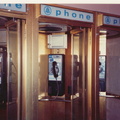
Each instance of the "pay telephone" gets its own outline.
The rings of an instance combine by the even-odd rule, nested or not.
[[[53,96],[60,96],[64,95],[64,61],[65,63],[64,59],[64,55],[62,54],[49,54],[48,57],[49,64],[48,67],[49,67],[48,74],[48,95]]]

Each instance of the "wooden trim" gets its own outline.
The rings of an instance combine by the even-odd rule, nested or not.
[[[71,34],[76,34],[84,31],[82,30],[84,29],[77,28],[70,31]]]
[[[99,14],[101,13],[97,14],[97,19],[98,17],[97,22],[97,26],[99,26],[103,25],[103,14]]]
[[[95,24],[92,29],[93,29],[92,38],[93,38],[92,41],[92,69],[91,67],[92,73],[92,120],[99,120],[99,34],[96,34],[100,32],[99,31],[97,26],[97,22],[98,18],[97,15],[98,15],[96,12],[95,16],[95,20],[96,18]]]
[[[102,14],[104,16],[116,17],[120,18],[120,15],[118,15],[107,13],[101,12],[97,12],[98,14]]]
[[[12,26],[17,23],[13,20],[11,20],[7,22],[6,21],[5,26],[8,27]]]
[[[22,26],[21,24],[22,30],[22,75],[21,90],[21,112],[20,110],[21,114],[20,116],[22,117],[19,119],[24,120],[26,116],[26,96],[27,98],[26,91],[26,85],[27,87],[26,82],[26,77],[27,79],[26,72],[27,60],[25,56],[26,56],[26,46],[25,48],[26,44],[26,36],[25,38],[26,35],[25,30],[26,32],[25,25],[25,20],[22,20]]]
[[[7,46],[7,103],[8,101],[7,106],[7,113],[6,111],[7,115],[7,120],[8,120],[8,116],[9,104],[9,78],[10,70],[9,72],[10,68],[10,61],[9,63],[10,59],[9,51],[10,53],[9,46],[9,30],[8,26],[6,30],[6,34]]]
[[[83,106],[82,104],[83,116],[83,120],[87,120],[88,118],[88,103],[89,99],[88,96],[88,92],[90,92],[88,89],[88,71],[89,73],[88,69],[87,64],[88,66],[87,62],[88,63],[87,59],[88,57],[88,53],[87,55],[88,51],[88,31],[86,34],[87,29],[85,27],[83,30],[82,47],[81,45],[82,49],[82,54],[81,52],[82,58],[81,60],[82,64],[81,66],[82,68],[81,74],[82,78],[81,76],[82,80],[81,82],[82,86],[82,96],[83,96],[82,100],[83,104],[82,102]]]
[[[39,22],[45,22],[52,23],[65,24],[71,26],[76,26],[87,27],[91,27],[93,23],[82,22],[80,21],[69,20],[60,18],[58,19],[59,18],[50,17],[40,16],[39,18]]]
[[[35,6],[37,7],[35,7],[36,11],[36,17],[37,19],[40,15],[40,6],[41,8],[40,4],[36,4]]]
[[[92,53],[93,55],[92,47],[92,43],[93,45],[92,40],[92,31],[93,33],[92,28],[88,28],[87,33],[88,31],[87,40],[89,41],[86,42],[87,46],[86,54],[87,56],[86,64],[87,66],[86,65],[87,69],[86,68],[87,76],[86,74],[87,82],[87,86],[86,84],[87,88],[87,114],[88,118],[87,116],[88,120],[93,120],[92,117],[92,89],[93,91],[92,84],[92,79],[93,81],[92,76],[92,72],[94,72],[90,69],[92,69],[92,63],[93,65],[92,60]]]
[[[97,28],[105,30],[109,29],[108,30],[120,31],[120,27],[115,26],[117,27],[108,25],[104,25]]]
[[[68,88],[71,87],[71,66],[72,68],[71,63],[72,65],[71,57],[72,59],[71,50],[71,34],[68,34],[68,47],[65,52],[65,64],[66,62],[65,67],[65,73],[68,73],[66,74],[65,75],[65,98],[66,100],[70,100],[71,99],[70,96],[71,96],[69,92],[68,94]]]
[[[66,62],[65,67],[65,73],[68,73],[66,74],[65,75],[65,100],[70,100],[71,98],[71,93],[68,93],[72,91],[69,91],[69,87],[71,90],[71,71],[72,67],[71,63],[72,65],[71,57],[72,59],[71,50],[71,46],[72,40],[71,39],[71,35],[69,32],[68,37],[68,47],[65,51],[65,64]],[[65,102],[65,120],[71,120],[72,118],[72,107],[70,103]]]
[[[17,112],[18,110],[17,115],[17,120],[20,120],[20,116],[21,106],[21,75],[22,75],[21,71],[22,73],[21,68],[22,64],[21,59],[21,54],[22,56],[21,51],[21,30],[20,19],[18,19],[17,22],[17,44],[18,58],[17,63],[18,61],[18,82],[17,95],[18,95],[17,102],[18,102],[17,105]]]
[[[25,85],[26,89],[26,98],[25,102],[26,102],[25,119],[30,120],[37,120],[38,114],[38,78],[39,72],[38,55],[38,19],[36,17],[35,5],[31,4],[29,4],[29,8],[30,8],[28,12],[29,12],[27,16],[26,17],[26,29],[25,33],[26,31],[26,36],[27,38],[25,43],[26,43],[25,47],[26,51],[26,57],[25,55],[26,63],[26,87]]]
[[[0,16],[11,17],[17,18],[26,19],[26,15],[23,15],[12,13],[0,11]]]
[[[24,15],[28,13],[26,12],[22,12],[13,10],[8,11],[10,10],[7,9],[0,9],[1,12],[6,12],[15,14],[19,14]],[[27,7],[26,10],[27,11]]]

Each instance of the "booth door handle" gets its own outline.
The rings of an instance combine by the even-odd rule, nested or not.
[[[98,96],[109,98],[115,98],[120,99],[120,96],[110,95],[100,95]]]

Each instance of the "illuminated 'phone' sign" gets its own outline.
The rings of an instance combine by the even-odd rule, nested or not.
[[[57,7],[46,5],[41,5],[41,15],[49,16],[58,18],[62,18],[72,20],[80,21],[87,22],[91,22],[92,24],[93,20],[93,14],[91,13],[78,11],[76,10],[72,10],[63,8]]]
[[[116,17],[106,16],[104,16],[103,20],[103,24],[116,26],[120,26],[120,18]]]
[[[26,12],[26,4],[0,4],[0,9],[7,9],[9,11],[13,10],[13,11]]]

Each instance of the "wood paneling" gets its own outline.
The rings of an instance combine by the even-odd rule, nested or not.
[[[100,120],[106,120],[106,97],[99,97],[99,104],[100,102],[99,107],[100,111],[99,109],[100,113]]]
[[[35,5],[31,4],[28,5],[29,9],[28,13],[26,17],[26,38],[27,36],[26,43],[26,47],[25,45],[26,52],[26,56],[24,56],[25,58],[26,66],[25,70],[26,74],[26,84],[25,88],[26,92],[26,102],[25,100],[26,107],[25,114],[24,118],[28,120],[37,120],[38,113],[37,109],[38,111],[38,76],[39,72],[38,74],[39,69],[38,60],[38,21],[35,14],[36,14],[36,12]]]
[[[47,102],[43,101],[40,101],[38,105],[39,109],[38,111],[39,115],[38,120],[71,120],[68,118],[69,119],[65,119],[65,113],[66,115],[65,108],[65,102],[53,101],[45,101]],[[67,112],[70,113],[70,111],[68,108]],[[70,103],[66,103],[69,104],[70,107]]]
[[[91,42],[92,46],[92,64],[91,68],[92,74],[91,72],[92,76],[92,89],[91,87],[92,91],[92,120],[99,120],[99,68],[98,70],[99,66],[99,36],[97,34],[99,30],[97,28],[98,22],[97,24],[98,19],[97,16],[97,12],[94,17],[95,21],[95,22],[92,28],[92,42],[91,40],[92,44]]]

